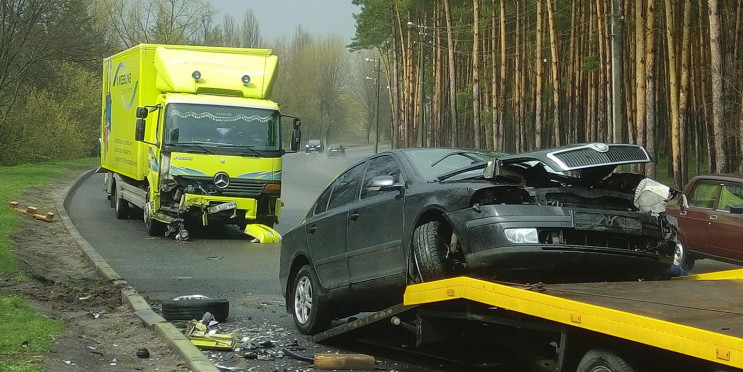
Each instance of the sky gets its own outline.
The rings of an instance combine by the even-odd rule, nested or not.
[[[248,8],[252,9],[258,21],[262,38],[266,41],[285,36],[290,39],[298,25],[313,35],[320,36],[331,34],[336,34],[342,37],[346,42],[350,42],[355,33],[355,21],[352,15],[360,12],[360,8],[352,4],[350,0],[205,0],[222,14],[232,14],[238,24],[241,24],[244,13]]]

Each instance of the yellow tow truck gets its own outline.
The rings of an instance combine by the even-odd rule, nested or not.
[[[525,284],[499,283],[468,277],[452,278],[407,286],[403,303],[359,319],[353,320],[312,337],[318,342],[342,338],[355,338],[440,357],[454,350],[465,350],[466,354],[461,356],[480,367],[500,365],[501,370],[603,372],[662,371],[740,371],[743,367],[743,269],[739,269],[654,281],[557,284]],[[493,364],[493,360],[511,360],[504,364]]]

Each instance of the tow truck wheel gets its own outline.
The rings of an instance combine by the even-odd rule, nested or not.
[[[143,213],[143,219],[146,226],[146,231],[149,236],[160,236],[164,235],[165,230],[165,226],[162,222],[158,221],[153,218],[154,213],[151,200],[149,186],[147,192],[147,199]]]
[[[130,211],[129,205],[127,201],[121,197],[119,188],[114,185],[114,196],[113,196],[115,203],[114,207],[115,213],[115,217],[118,219],[128,219]]]
[[[445,243],[442,231],[442,223],[439,221],[432,221],[419,226],[414,230],[412,243],[414,263],[417,271],[418,279],[422,281],[428,281],[441,279],[446,276],[445,260],[448,249]]]
[[[635,372],[636,370],[624,359],[611,351],[604,349],[590,349],[583,357],[579,363],[576,372]]]
[[[308,265],[304,265],[299,271],[295,278],[291,298],[291,306],[294,322],[299,331],[304,334],[315,334],[328,328],[330,323],[328,317],[323,313],[324,307],[319,297],[319,283],[313,269]]]

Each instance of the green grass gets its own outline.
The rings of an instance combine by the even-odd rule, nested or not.
[[[28,307],[24,298],[17,295],[0,295],[0,315],[5,321],[0,337],[0,371],[17,372],[37,372],[41,369],[37,362],[39,353],[49,350],[52,338],[60,333],[64,326],[61,322],[44,317]],[[67,172],[86,167],[92,167],[98,162],[97,157],[70,161],[23,165],[8,167],[0,167],[0,202],[7,203],[0,210],[0,274],[21,276],[13,256],[10,244],[10,236],[18,227],[23,216],[18,213],[10,211],[8,207],[10,201],[17,200],[27,189],[45,185],[55,177]],[[20,346],[24,341],[28,341],[27,347]]]

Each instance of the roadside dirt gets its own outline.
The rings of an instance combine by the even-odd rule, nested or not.
[[[28,280],[20,280],[14,276],[0,276],[0,294],[22,294],[31,306],[45,316],[62,321],[67,325],[63,335],[53,341],[54,351],[32,357],[42,361],[44,371],[144,371],[182,372],[189,371],[187,364],[177,355],[173,353],[167,344],[152,331],[147,329],[122,300],[120,289],[102,278],[88,261],[63,224],[56,209],[66,189],[79,178],[83,171],[74,171],[59,178],[48,187],[31,189],[17,200],[22,208],[29,206],[37,207],[39,215],[50,211],[56,213],[52,222],[45,222],[23,215],[20,229],[11,237],[11,247],[21,270]],[[136,351],[144,348],[149,352],[149,358],[139,358]]]

